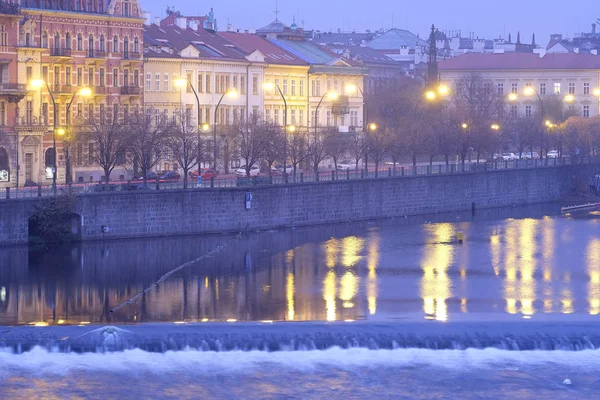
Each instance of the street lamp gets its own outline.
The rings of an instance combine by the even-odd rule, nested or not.
[[[284,147],[284,177],[287,173],[287,128],[288,130],[287,123],[287,102],[285,97],[280,87],[277,83],[269,82],[265,82],[263,85],[264,89],[271,91],[276,88],[284,103],[284,142],[285,140]]]
[[[318,111],[321,104],[326,96],[329,100],[334,101],[339,97],[336,91],[327,91],[321,98],[317,106],[315,112],[314,125],[315,141],[316,139],[317,133],[318,115]]]
[[[238,93],[236,89],[227,89],[221,96],[215,108],[214,112],[213,135],[213,167],[216,172],[217,168],[217,146],[216,142],[217,128],[217,112],[220,105],[223,99],[226,95],[231,98],[234,98],[238,96]]]
[[[54,97],[49,87],[47,82],[41,79],[33,79],[30,83],[31,86],[41,90],[45,86],[50,96],[53,106],[53,149],[54,153],[53,166],[53,173],[52,177],[53,181],[52,185],[53,187],[53,193],[56,194],[57,192],[56,182],[57,172],[57,154],[56,145],[57,123],[56,102]],[[64,129],[63,132],[64,135]]]
[[[492,124],[491,127],[492,130],[498,131],[500,128],[499,124]]]
[[[462,123],[461,126],[463,129],[468,129],[468,127],[469,127],[467,123]]]
[[[92,90],[88,87],[83,86],[78,88],[71,99],[67,104],[66,111],[66,134],[68,134],[70,130],[69,128],[70,124],[70,109],[73,102],[75,98],[78,94],[84,97],[90,97],[92,94]],[[66,166],[65,183],[70,184],[72,180],[70,159],[69,146],[64,147],[64,141],[63,146],[65,150],[65,162]]]
[[[364,94],[363,90],[356,84],[348,84],[346,87],[346,92],[351,94],[357,92],[359,92],[362,98],[363,112],[363,131],[368,138],[368,131],[376,131],[376,126],[373,128],[367,126],[369,118],[367,103]],[[365,145],[365,168],[368,172],[368,151]]]
[[[201,141],[200,136],[201,128],[200,130],[201,115],[200,102],[199,97],[192,83],[186,78],[180,77],[174,80],[175,86],[181,89],[189,85],[196,99],[197,105],[197,127],[198,125],[197,134],[197,144],[198,150],[197,159],[198,169],[198,173],[200,173],[200,143]],[[203,131],[205,124],[201,126]]]

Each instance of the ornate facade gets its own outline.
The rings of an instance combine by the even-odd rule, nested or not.
[[[8,166],[8,181],[0,185],[51,184],[55,153],[53,143],[55,129],[60,128],[66,135],[56,138],[57,156],[57,183],[67,182],[67,159],[64,153],[64,140],[75,135],[68,128],[77,121],[88,117],[90,113],[115,112],[122,116],[144,103],[141,83],[143,72],[143,18],[138,2],[123,0],[84,2],[22,0],[21,6],[15,14],[0,14],[0,32],[4,25],[9,38],[3,47],[0,33],[0,58],[7,60],[6,67],[2,67],[3,82],[0,89],[0,122],[3,126],[0,151],[0,171]],[[70,175],[74,182],[100,180],[100,174],[89,161],[89,152],[94,149],[80,142],[73,146],[69,159],[72,169]],[[83,87],[90,87],[92,94],[84,98],[78,91]],[[44,80],[41,88],[31,84],[36,80]],[[7,162],[3,164],[3,151],[7,153]]]

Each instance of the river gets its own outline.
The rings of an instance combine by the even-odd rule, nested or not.
[[[0,366],[0,398],[374,398],[562,398],[593,398],[600,385],[595,375],[600,367],[600,329],[596,327],[600,310],[600,209],[561,215],[557,205],[535,206],[311,227],[243,234],[96,242],[32,253],[26,247],[0,248]],[[92,350],[66,338],[91,337],[98,334],[128,343],[123,347]],[[130,305],[120,306],[174,268],[222,247],[219,251],[172,275]],[[112,332],[101,331],[106,326],[119,326]],[[565,377],[574,381],[572,385],[562,384]]]

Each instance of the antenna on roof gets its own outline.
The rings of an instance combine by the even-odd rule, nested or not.
[[[276,18],[275,21],[278,22],[278,16],[279,12],[278,5],[278,0],[276,0],[276,4],[275,13]]]

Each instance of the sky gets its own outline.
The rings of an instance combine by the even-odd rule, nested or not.
[[[428,35],[429,28],[433,22],[441,31],[461,30],[463,36],[468,36],[471,31],[475,37],[497,38],[500,34],[506,38],[510,32],[514,41],[519,30],[523,42],[530,42],[534,32],[537,44],[547,44],[551,33],[561,33],[571,38],[576,33],[591,31],[591,24],[600,18],[600,6],[597,0],[572,0],[571,6],[561,0],[504,0],[496,2],[481,0],[440,0],[418,1],[384,0],[278,0],[279,19],[290,26],[295,15],[298,26],[303,22],[306,29],[357,31],[396,28],[407,29],[423,37]],[[254,29],[266,25],[275,19],[276,0],[214,0],[197,2],[188,0],[140,0],[142,10],[151,12],[153,17],[164,17],[168,5],[186,15],[206,15],[212,6],[221,31],[227,28],[228,21],[236,29]]]

